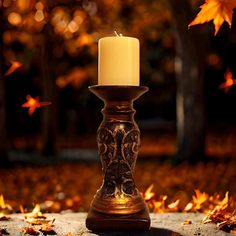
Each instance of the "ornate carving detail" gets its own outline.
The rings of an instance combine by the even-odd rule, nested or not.
[[[98,130],[97,138],[99,154],[102,164],[104,175],[104,179],[102,187],[97,192],[91,204],[92,210],[104,214],[125,215],[138,213],[146,209],[146,204],[136,187],[133,176],[134,169],[140,145],[140,133],[137,125],[134,120],[134,115],[133,102],[145,92],[147,91],[147,87],[137,86],[93,86],[89,89],[104,101],[104,109],[102,109],[103,116],[103,120]]]
[[[130,196],[137,195],[137,189],[136,189],[133,177],[133,172],[137,157],[140,144],[140,134],[139,130],[137,126],[133,124],[122,122],[118,124],[111,122],[103,125],[99,128],[97,138],[100,157],[104,173],[104,182],[101,191],[102,197],[111,197]]]

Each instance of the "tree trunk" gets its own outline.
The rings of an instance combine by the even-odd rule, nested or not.
[[[56,143],[57,121],[57,100],[55,82],[53,70],[54,70],[52,62],[52,46],[49,33],[48,26],[46,26],[43,35],[43,40],[41,48],[41,60],[42,82],[42,99],[45,101],[50,101],[53,103],[50,106],[43,108],[42,127],[42,154],[46,156],[54,156],[56,153]]]
[[[189,0],[169,0],[170,6],[174,20],[176,40],[176,51],[177,49],[176,64],[177,90],[176,104],[177,106],[177,154],[175,160],[176,162],[187,161],[194,162],[203,158],[205,149],[205,128],[204,95],[204,86],[203,65],[204,57],[203,52],[205,51],[203,47],[204,46],[201,41],[201,35],[193,33],[193,30],[188,30],[188,25],[193,17],[191,6]]]
[[[7,151],[7,141],[6,122],[6,113],[5,94],[5,86],[3,74],[4,55],[3,54],[3,9],[4,8],[0,7],[0,20],[2,23],[0,33],[0,164],[5,164],[8,162]]]

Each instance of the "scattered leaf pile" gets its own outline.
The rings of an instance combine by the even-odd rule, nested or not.
[[[32,211],[32,212],[27,213],[22,206],[20,208],[21,212],[24,216],[26,222],[32,225],[30,226],[32,227],[26,227],[21,230],[26,234],[33,235],[39,235],[41,231],[43,234],[44,235],[55,235],[56,233],[53,228],[55,219],[51,220],[47,219],[47,217],[43,215],[42,211],[41,213],[40,205],[38,204],[37,203]]]
[[[227,231],[235,229],[234,217],[235,201],[234,195],[236,191],[233,181],[235,176],[235,166],[231,163],[222,163],[197,164],[193,166],[185,164],[176,166],[172,166],[166,163],[162,164],[153,162],[138,162],[136,170],[136,182],[139,189],[147,189],[143,192],[143,196],[147,202],[151,212],[204,212],[208,217],[203,221],[217,223],[220,228]],[[102,176],[101,169],[99,164],[78,164],[68,164],[49,166],[17,166],[7,169],[1,169],[0,174],[0,193],[3,193],[7,201],[0,195],[0,214],[3,220],[11,220],[8,214],[18,211],[20,205],[25,206],[20,208],[26,222],[37,232],[53,229],[53,224],[52,220],[45,217],[42,212],[60,212],[66,210],[77,211],[88,211],[88,208],[94,194],[99,187],[102,181]],[[192,197],[192,190],[196,186],[205,191],[196,190]],[[224,199],[222,193],[228,190],[230,190],[231,195],[226,194]],[[29,211],[25,209],[32,209],[32,203],[37,203],[33,210]],[[150,187],[146,188],[148,183],[153,183]],[[227,207],[219,208],[226,203]],[[209,177],[214,175],[214,181]],[[184,225],[192,223],[185,221]],[[206,190],[211,194],[205,193]]]
[[[229,200],[228,193],[226,193],[225,198],[216,205],[213,210],[209,211],[204,219],[203,218],[203,223],[206,223],[211,222],[216,223],[219,228],[225,231],[230,232],[235,232],[236,230],[236,219],[235,204],[236,203]]]
[[[5,235],[9,235],[9,232],[4,228],[0,228],[0,236]]]
[[[208,223],[210,222],[217,223],[217,226],[221,229],[228,232],[235,231],[236,229],[236,211],[235,213],[236,205],[236,201],[233,197],[229,198],[228,192],[226,192],[225,196],[221,201],[219,193],[212,196],[208,194],[197,189],[195,191],[195,195],[192,196],[192,200],[187,204],[186,204],[184,208],[180,206],[181,199],[177,199],[177,200],[169,204],[165,203],[168,197],[167,195],[160,195],[157,199],[155,194],[152,190],[154,185],[152,185],[142,194],[148,205],[151,211],[158,213],[171,212],[202,212],[207,214],[205,218],[203,219],[203,223]],[[184,225],[192,224],[191,220],[187,220],[182,223]]]

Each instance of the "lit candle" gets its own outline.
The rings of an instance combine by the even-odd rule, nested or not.
[[[98,70],[98,85],[124,85],[139,86],[139,41],[137,38],[129,37],[125,37],[121,35],[116,35],[118,36],[101,38],[99,41],[99,47]]]

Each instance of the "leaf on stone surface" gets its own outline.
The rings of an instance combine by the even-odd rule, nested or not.
[[[25,229],[24,227],[22,231],[26,234],[33,235],[39,235],[39,232],[34,229],[35,228],[29,227],[25,227]]]
[[[153,189],[154,185],[152,183],[143,194],[142,192],[142,195],[145,201],[148,201],[154,198],[156,195],[153,191]]]
[[[53,228],[54,226],[54,224],[53,224],[55,220],[54,218],[51,222],[44,224],[43,224],[39,230],[40,231],[44,233],[45,234],[55,235],[56,233]]]
[[[204,4],[200,6],[201,10],[196,17],[189,25],[189,27],[194,26],[192,25],[202,24],[208,22],[212,20],[215,26],[215,35],[217,34],[222,24],[223,24],[225,20],[229,25],[231,28],[232,23],[233,9],[236,8],[236,1],[234,0],[205,0]]]
[[[173,202],[170,204],[168,206],[169,209],[173,209],[178,208],[178,207],[180,200],[179,199],[177,200],[174,202]]]
[[[187,225],[192,224],[192,221],[190,220],[184,220],[186,221],[182,222],[182,225]]]
[[[3,214],[8,214],[12,212],[12,208],[11,205],[7,204],[4,199],[3,195],[1,193],[0,198],[0,216],[5,215]]]
[[[10,235],[8,231],[4,228],[0,228],[0,235]]]
[[[9,221],[11,218],[7,216],[0,216],[0,221]]]
[[[228,191],[225,195],[224,199],[218,203],[213,210],[209,212],[203,220],[203,223],[209,223],[211,222],[216,223],[219,228],[225,231],[229,232],[236,229],[236,211],[235,213],[234,209],[228,209],[229,205],[230,205],[229,202]]]
[[[184,211],[190,211],[193,207],[193,203],[191,202],[190,202],[185,206]]]
[[[28,218],[27,217],[26,222],[32,225],[39,225],[46,224],[50,222],[51,221],[43,218]]]
[[[196,210],[202,209],[201,208],[203,203],[204,203],[208,200],[209,196],[209,195],[204,192],[202,192],[198,189],[193,190],[195,191],[195,195],[192,196],[193,204]]]

